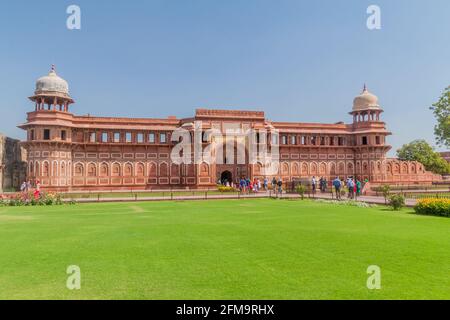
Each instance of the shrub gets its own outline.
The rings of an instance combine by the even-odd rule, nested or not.
[[[235,192],[236,190],[236,189],[230,186],[219,186],[218,189],[218,191],[223,192]]]
[[[420,199],[417,203],[414,208],[415,212],[419,214],[441,216],[450,217],[450,199],[425,198],[427,199]]]
[[[387,204],[387,199],[388,199],[390,194],[391,188],[389,185],[384,185],[380,187],[380,191],[381,191],[385,200],[385,204]]]
[[[308,188],[304,185],[299,184],[298,186],[297,184],[296,191],[300,196],[303,201],[304,198],[304,194],[306,193],[307,189]]]
[[[401,194],[395,194],[389,197],[389,204],[392,208],[394,210],[400,210],[405,204],[405,197]]]

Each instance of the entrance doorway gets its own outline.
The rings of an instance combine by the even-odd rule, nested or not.
[[[232,173],[230,171],[226,170],[227,171],[223,171],[221,175],[221,183],[224,185],[226,185],[227,181],[231,186],[232,180]]]

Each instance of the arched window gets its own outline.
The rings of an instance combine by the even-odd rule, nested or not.
[[[102,177],[108,176],[108,164],[106,163],[102,163],[100,166],[100,176],[104,176]]]
[[[157,175],[157,167],[155,163],[151,162],[149,165],[149,176],[152,177],[156,177]]]
[[[314,161],[311,165],[311,169],[310,174],[313,175],[317,174],[317,165]]]
[[[133,173],[133,169],[131,164],[130,163],[126,163],[124,166],[124,176],[129,177],[130,175],[131,177]]]
[[[202,163],[200,166],[200,175],[204,176],[208,176],[209,174],[209,165],[205,163]]]
[[[66,175],[66,165],[64,161],[62,161],[60,165],[61,169],[60,170],[60,175],[61,177],[65,177]]]
[[[282,166],[282,172],[280,172],[284,175],[288,175],[289,173],[289,165],[287,163],[283,163]]]
[[[298,165],[297,163],[293,163],[292,166],[292,174],[296,175],[297,173],[298,175]]]
[[[347,172],[348,174],[352,174],[354,173],[353,170],[354,172],[353,168],[353,164],[352,163],[348,163],[347,166]]]
[[[58,176],[58,164],[55,160],[52,164],[52,176]]]
[[[121,175],[121,171],[120,164],[118,163],[113,163],[112,168],[111,174],[112,176],[116,176],[116,177]]]
[[[326,173],[326,165],[325,163],[321,163],[319,167],[319,173],[325,175]]]
[[[308,167],[306,163],[303,163],[301,167],[301,171],[302,175],[307,175],[308,173]]]
[[[42,176],[47,177],[49,176],[50,167],[48,162],[46,160],[43,164],[42,172]]]
[[[168,168],[168,164],[164,162],[162,163],[161,163],[159,168],[160,170],[160,175],[158,176],[163,177],[167,177],[169,175]]]
[[[96,170],[97,172],[95,164],[91,163],[88,166],[88,176],[91,177],[95,177],[97,175]]]
[[[344,174],[345,172],[345,164],[342,162],[338,164],[338,170],[339,174]]]
[[[171,176],[177,177],[180,176],[180,166],[178,164],[172,163],[171,166]]]
[[[75,169],[74,174],[76,176],[84,176],[84,169],[83,164],[79,163],[75,165]]]
[[[330,173],[331,175],[335,175],[336,173],[336,167],[335,163],[331,163],[330,168]]]
[[[136,175],[139,177],[143,177],[144,175],[144,165],[142,163],[138,163],[136,166]]]

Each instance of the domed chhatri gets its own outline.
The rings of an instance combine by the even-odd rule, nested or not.
[[[55,66],[53,64],[47,76],[43,76],[36,81],[36,88],[33,96],[28,98],[35,103],[35,111],[47,110],[48,111],[61,111],[68,112],[68,108],[70,104],[75,103],[69,94],[69,87],[67,81],[57,75],[55,70]]]
[[[380,110],[381,108],[378,103],[378,97],[368,91],[368,90],[365,84],[362,93],[354,99],[353,104],[353,111],[374,110]]]
[[[36,89],[35,94],[43,93],[48,92],[55,92],[64,94],[68,96],[69,94],[69,87],[67,81],[57,75],[55,70],[55,66],[52,64],[51,70],[47,76],[40,77],[36,82]]]

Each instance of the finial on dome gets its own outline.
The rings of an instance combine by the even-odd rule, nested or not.
[[[363,92],[367,92],[368,91],[367,88],[366,83],[364,83],[363,90]]]

